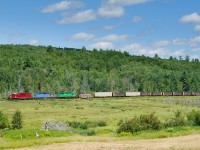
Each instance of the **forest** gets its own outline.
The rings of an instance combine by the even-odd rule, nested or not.
[[[132,55],[125,51],[107,50],[87,50],[84,46],[80,49],[64,47],[64,48],[49,46],[14,45],[11,44],[7,45],[0,45],[0,93],[1,97],[7,97],[10,93],[17,92],[49,92],[56,93],[61,92],[90,93],[100,91],[123,92],[128,91],[200,91],[200,63],[198,59],[192,59],[188,56],[181,56],[178,58],[173,57],[173,53],[168,59],[161,59],[156,53],[154,57],[140,56]]]

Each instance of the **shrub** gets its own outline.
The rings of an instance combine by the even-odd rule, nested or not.
[[[117,133],[125,132],[129,132],[132,133],[144,130],[159,130],[161,128],[161,124],[160,120],[156,117],[154,113],[152,113],[148,115],[142,115],[138,117],[135,117],[131,119],[127,120],[123,122],[120,121],[119,128],[117,129]]]
[[[68,122],[70,127],[77,129],[78,128],[81,126],[81,123],[76,121],[70,121],[72,122]]]
[[[7,117],[1,110],[0,113],[0,129],[3,129],[10,128],[9,122]]]
[[[95,130],[84,130],[80,132],[81,135],[88,136],[92,136],[96,135],[96,134]]]
[[[94,128],[99,126],[100,127],[107,126],[107,125],[106,121],[101,120],[99,121],[90,121],[80,122],[74,121],[68,122],[70,126],[71,127],[76,129],[80,128],[81,129],[85,129],[83,130],[90,128]]]
[[[183,116],[181,111],[179,110],[177,110],[174,115],[174,117],[166,120],[164,124],[165,127],[169,127],[182,126],[186,125],[186,120],[184,118],[184,116]]]
[[[200,111],[197,111],[193,110],[187,114],[187,119],[190,123],[192,125],[196,126],[200,126]]]
[[[97,122],[97,124],[100,128],[101,127],[107,126],[107,125],[106,121],[101,120]]]
[[[17,110],[16,112],[15,110],[14,116],[13,114],[11,125],[12,123],[12,129],[21,129],[22,127],[22,116],[21,111]]]
[[[134,118],[127,120],[126,120],[120,124],[119,128],[117,129],[117,133],[126,132],[130,132],[131,133],[136,132],[141,130],[140,121],[138,117],[134,117]]]
[[[155,113],[152,113],[148,115],[141,115],[140,118],[140,122],[142,129],[143,130],[147,130],[151,129],[154,130],[159,130],[161,127],[161,121],[157,118],[159,117],[155,116]]]

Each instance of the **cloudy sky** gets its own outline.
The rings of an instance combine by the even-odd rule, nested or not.
[[[43,45],[50,45],[58,47],[69,47],[80,48],[84,46],[88,49],[112,49],[126,51],[134,55],[140,55],[153,56],[156,54],[163,58],[168,58],[170,55],[176,57],[189,55],[192,58],[200,58],[200,0],[0,0],[0,44],[20,44]]]

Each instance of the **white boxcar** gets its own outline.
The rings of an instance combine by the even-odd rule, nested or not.
[[[136,96],[140,96],[140,92],[126,92],[125,94],[127,97]]]
[[[95,92],[94,95],[94,97],[112,97],[112,92]]]

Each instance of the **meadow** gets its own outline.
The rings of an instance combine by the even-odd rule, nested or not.
[[[200,128],[191,126],[175,127],[172,129],[162,129],[158,131],[143,131],[133,134],[134,135],[126,133],[119,135],[116,132],[119,121],[131,118],[144,114],[148,114],[154,112],[157,117],[162,121],[164,121],[168,118],[172,117],[177,110],[181,111],[184,117],[185,115],[193,110],[198,110],[200,97],[180,97],[140,97],[120,98],[116,98],[80,99],[52,100],[30,100],[12,101],[4,100],[0,101],[0,108],[8,117],[10,121],[15,110],[19,110],[22,112],[23,120],[23,129],[19,130],[0,130],[0,149],[24,147],[30,146],[50,144],[53,143],[78,142],[87,142],[96,141],[100,142],[105,141],[107,142],[112,141],[120,141],[138,139],[144,139],[161,138],[200,133]],[[43,131],[44,125],[46,121],[57,121],[67,123],[76,123],[83,124],[87,122],[87,127],[72,129],[70,133],[67,133],[63,131]],[[40,134],[39,138],[35,138],[35,132]],[[104,124],[102,126],[93,124],[99,122]],[[90,131],[95,133],[90,135]],[[93,123],[92,127],[91,123]]]

